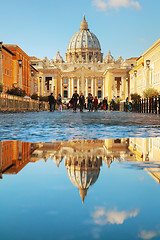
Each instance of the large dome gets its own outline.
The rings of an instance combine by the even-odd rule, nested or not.
[[[101,50],[100,44],[98,38],[93,33],[88,30],[90,29],[81,29],[75,34],[74,34],[70,41],[68,45],[68,50],[82,49],[82,48],[86,49],[87,47],[87,49],[91,48],[89,49]]]
[[[98,62],[98,61],[102,62],[103,56],[103,55],[101,52],[101,47],[98,39],[94,33],[90,32],[89,28],[84,15],[83,21],[81,22],[81,26],[79,31],[75,34],[73,36],[69,42],[66,57],[66,61],[71,62]]]

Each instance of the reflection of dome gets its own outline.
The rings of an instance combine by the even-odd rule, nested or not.
[[[82,198],[82,202],[84,203],[84,199],[87,194],[87,192],[88,188],[94,184],[97,180],[100,172],[100,167],[102,164],[102,160],[98,158],[94,158],[92,159],[89,158],[81,160],[79,159],[76,161],[71,161],[71,159],[67,159],[65,164],[67,167],[67,173],[72,183],[79,189],[79,193]]]
[[[61,56],[59,51],[57,51],[57,53],[53,60],[53,63],[60,63],[64,62],[62,57]]]
[[[84,201],[84,199],[87,194],[87,191],[89,187],[95,183],[98,178],[100,170],[101,169],[93,170],[77,170],[73,168],[67,168],[67,172],[69,177],[71,181],[79,190],[80,195],[82,198],[83,203]]]
[[[68,46],[66,57],[66,61],[71,62],[85,62],[98,61],[102,62],[103,55],[101,52],[101,47],[98,38],[93,33],[89,31],[87,21],[86,23],[85,16],[84,16],[83,20],[81,23],[81,27],[79,31],[75,34],[74,34],[69,43]]]

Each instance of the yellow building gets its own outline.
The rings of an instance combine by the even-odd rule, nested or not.
[[[71,99],[72,96],[76,89],[79,94],[82,92],[86,98],[90,92],[94,97],[97,96],[100,100],[107,96],[109,101],[114,97],[120,97],[124,99],[128,96],[129,92],[129,72],[136,63],[136,58],[132,58],[125,60],[120,56],[117,60],[112,57],[110,50],[105,58],[103,58],[103,52],[102,54],[101,49],[100,43],[96,35],[89,30],[88,25],[84,16],[83,20],[80,27],[79,31],[75,33],[69,42],[66,55],[65,53],[65,62],[58,51],[57,54],[53,59],[49,60],[46,57],[42,60],[35,58],[31,59],[31,63],[34,67],[38,69],[41,82],[41,86],[39,86],[41,93],[40,95],[49,95],[52,91],[56,98],[59,92],[63,98],[63,99],[67,100]]]
[[[145,89],[152,88],[157,89],[160,93],[160,37],[154,44],[145,51],[137,61],[137,63],[136,67],[131,70],[130,73],[130,83],[131,81],[130,88],[130,94],[137,93],[142,96],[143,96],[143,92]]]

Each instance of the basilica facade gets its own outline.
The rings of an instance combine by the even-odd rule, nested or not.
[[[122,99],[122,100],[129,96],[130,81],[129,72],[136,64],[136,58],[132,58],[124,60],[120,56],[117,60],[112,56],[109,50],[108,55],[104,58],[101,50],[101,46],[99,41],[95,34],[90,31],[88,25],[84,15],[79,31],[74,34],[70,40],[68,45],[67,52],[65,55],[65,62],[58,50],[56,55],[53,59],[49,60],[45,56],[43,60],[34,57],[30,57],[31,65],[38,70],[38,83],[39,95],[46,96],[53,92],[53,93],[57,99],[58,94],[60,93],[63,99],[66,100],[72,99],[71,98],[76,89],[79,94],[82,92],[86,98],[90,92],[94,97],[97,96],[100,100],[107,96],[109,101],[110,100],[115,97]]]

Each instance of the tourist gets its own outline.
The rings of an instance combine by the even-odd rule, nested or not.
[[[113,98],[110,102],[110,110],[113,111],[115,110],[115,100]]]
[[[92,94],[89,93],[88,98],[88,109],[89,111],[93,111],[93,103],[92,105],[93,98]]]
[[[103,110],[107,110],[108,108],[108,102],[106,98],[104,98],[103,101]]]
[[[98,99],[96,95],[93,103],[94,109],[96,112],[98,108]]]
[[[73,95],[71,101],[72,99],[73,105],[73,112],[76,112],[77,107],[77,103],[79,99],[79,96],[76,90],[75,93]]]
[[[54,112],[55,108],[55,103],[56,103],[55,99],[53,95],[53,93],[51,93],[48,97],[48,99],[50,107],[50,111],[51,113],[53,109]]]
[[[58,107],[58,111],[61,111],[62,113],[62,101],[61,94],[58,94],[57,103]]]
[[[84,105],[85,103],[85,99],[83,94],[82,92],[79,98],[80,110],[80,112],[83,112]]]

